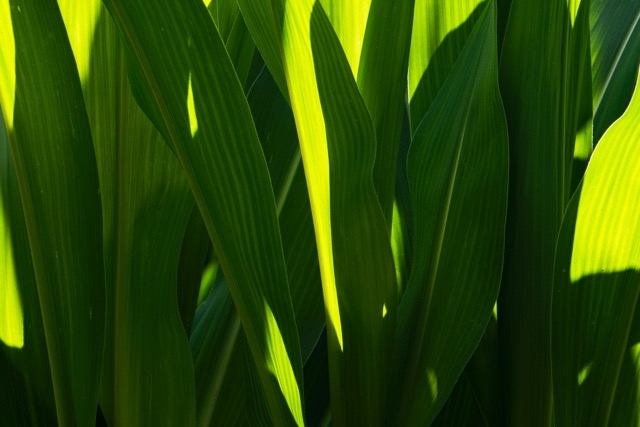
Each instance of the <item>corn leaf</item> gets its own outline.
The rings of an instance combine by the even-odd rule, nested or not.
[[[377,145],[373,176],[375,186],[386,221],[391,229],[398,153],[400,145],[407,84],[407,71],[411,41],[411,25],[413,18],[414,0],[391,2],[384,0],[372,0],[364,38],[357,76],[358,86],[366,104],[375,128]]]
[[[394,425],[429,425],[443,405],[483,334],[498,292],[501,270],[506,208],[508,159],[506,124],[498,89],[496,34],[496,7],[494,2],[489,2],[443,87],[416,131],[411,145],[407,167],[412,196],[414,223],[414,264],[406,291],[400,304],[396,349],[396,394],[390,409],[395,411]]]
[[[436,0],[416,0],[415,5],[408,70],[408,97],[410,104],[410,121],[413,134],[438,93],[465,44],[473,28],[484,8],[482,0],[467,0],[452,2],[443,2]]]
[[[374,129],[337,38],[319,3],[304,2],[289,5],[285,14],[284,39],[292,41],[284,47],[292,107],[296,121],[316,232],[327,315],[327,323],[332,419],[338,425],[352,425],[356,422],[372,425],[384,423],[384,409],[390,372],[391,348],[397,300],[394,267],[385,221],[373,186],[372,175],[376,150]]]
[[[594,141],[598,142],[606,130],[625,110],[629,103],[635,82],[637,67],[640,57],[640,3],[632,0],[617,1],[595,0],[591,2],[590,18],[591,38],[591,61],[593,72],[593,107],[595,112],[594,123]]]
[[[504,390],[507,424],[523,426],[550,426],[552,411],[550,339],[551,295],[555,244],[563,213],[568,203],[572,188],[572,166],[581,110],[584,82],[591,78],[585,74],[589,60],[589,2],[576,0],[564,1],[542,1],[512,0],[500,63],[500,87],[509,126],[510,166],[509,207],[503,281],[498,307],[499,338],[504,362]]]
[[[190,336],[192,330],[193,322],[200,295],[203,274],[207,264],[207,257],[211,246],[204,222],[198,208],[194,205],[192,208],[183,238],[180,253],[177,275],[178,306],[182,322],[186,335]]]
[[[84,106],[78,75],[57,3],[51,1],[39,2],[19,1],[11,4],[10,17],[13,33],[3,37],[3,45],[15,43],[14,57],[5,56],[10,49],[3,46],[3,64],[15,64],[15,70],[4,69],[0,87],[4,120],[7,128],[23,205],[41,308],[56,402],[56,413],[60,424],[91,424],[95,419],[104,336],[104,269],[102,257],[101,220],[98,177],[88,118]],[[5,73],[15,71],[13,85],[10,77]]]
[[[300,339],[302,359],[304,363],[313,350],[324,327],[324,311],[322,305],[322,288],[309,199],[300,153],[293,114],[270,74],[264,70],[252,86],[248,98],[254,120],[268,164],[270,175],[276,196],[276,202],[291,295]]]
[[[0,412],[3,422],[9,425],[39,425],[46,426],[55,423],[56,411],[52,381],[36,281],[30,251],[25,219],[18,187],[17,179],[3,118],[0,115],[0,308],[0,382]]]
[[[289,103],[288,89],[285,74],[282,49],[282,34],[284,14],[284,8],[285,0],[272,1],[238,0],[237,3],[249,30],[266,66],[269,70],[284,97]]]
[[[280,52],[291,106],[295,117],[314,223],[326,313],[332,395],[332,413],[335,424],[381,423],[390,346],[396,300],[392,258],[384,222],[371,180],[375,147],[375,136],[368,113],[355,84],[352,71],[332,27],[320,4],[311,1],[297,2],[241,2],[240,8],[267,65],[278,82],[278,58],[272,51]]]
[[[249,346],[268,400],[272,422],[279,425],[303,424],[302,365],[294,315],[289,295],[285,265],[276,215],[275,202],[266,164],[242,89],[220,37],[204,5],[198,1],[176,2],[168,1],[145,3],[110,1],[105,2],[117,24],[129,54],[128,71],[138,101],[177,155],[202,214],[242,322]]]
[[[350,1],[332,0],[318,0],[331,24],[339,40],[354,77],[358,77],[362,50],[372,0],[354,0]]]
[[[95,26],[86,30],[72,22],[90,22],[93,12],[90,1],[82,4],[86,7],[84,19],[76,3],[60,2],[71,40],[85,41],[73,44],[79,71],[83,70],[83,91],[94,135],[102,192],[103,218],[107,218],[105,230],[105,265],[110,265],[108,289],[108,362],[103,370],[102,403],[104,416],[113,424],[129,422],[152,424],[163,422],[192,424],[195,420],[193,373],[186,336],[178,311],[176,282],[179,256],[185,228],[193,203],[184,175],[171,151],[164,145],[158,133],[134,101],[123,67],[123,59],[116,29],[105,9],[99,3]],[[193,294],[193,305],[198,294],[195,287]],[[176,399],[172,392],[177,392],[181,399]]]
[[[197,418],[197,426],[224,425],[238,425],[238,421],[245,410],[244,395],[244,387],[240,385],[244,380],[245,370],[244,349],[238,342],[243,334],[239,318],[235,309],[226,284],[221,281],[214,285],[208,297],[198,310],[190,343],[193,359],[195,376]]]
[[[608,425],[622,363],[629,348],[629,336],[640,293],[640,223],[638,216],[640,209],[640,147],[637,143],[640,138],[640,90],[637,89],[626,112],[604,135],[593,154],[581,186],[568,207],[558,240],[553,298],[552,346],[554,389],[554,410],[556,425]],[[632,400],[626,409],[635,410]],[[631,390],[620,390],[622,397]]]

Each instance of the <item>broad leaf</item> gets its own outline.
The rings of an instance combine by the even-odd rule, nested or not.
[[[396,348],[394,397],[389,411],[396,415],[390,425],[428,425],[440,410],[481,338],[498,294],[502,267],[508,174],[507,127],[498,88],[498,59],[496,45],[496,2],[490,1],[476,25],[449,76],[414,135],[408,158],[408,174],[412,197],[414,224],[414,264],[406,291],[400,304]]]
[[[558,241],[553,298],[552,346],[554,382],[554,412],[557,425],[608,425],[623,358],[627,352],[629,336],[640,293],[640,193],[640,111],[640,90],[637,89],[626,112],[604,135],[593,154],[581,186],[568,207]],[[623,396],[633,390],[621,390]],[[633,405],[628,405],[627,410],[633,410]]]
[[[555,243],[560,224],[572,191],[572,165],[578,130],[582,125],[581,120],[585,81],[591,78],[585,74],[589,60],[589,2],[576,0],[563,1],[545,0],[534,2],[526,0],[513,0],[503,46],[500,65],[500,87],[509,126],[510,160],[509,205],[503,281],[498,307],[499,338],[503,357],[507,424],[522,426],[547,426],[551,423],[552,409],[550,346],[551,295]]]

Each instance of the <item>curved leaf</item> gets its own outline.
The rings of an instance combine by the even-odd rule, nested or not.
[[[354,76],[358,76],[362,50],[370,11],[372,0],[353,0],[349,1],[335,0],[319,0],[319,1],[337,36],[340,41],[341,46]]]
[[[611,1],[603,0],[593,0],[591,4],[590,17],[591,39],[591,63],[593,71],[593,105],[595,113],[594,122],[594,142],[599,141],[602,135],[606,130],[624,111],[629,103],[635,82],[637,67],[640,57],[640,3],[632,0]]]
[[[490,1],[449,76],[414,136],[409,153],[407,169],[412,198],[414,225],[414,264],[406,291],[400,304],[396,348],[394,397],[390,409],[395,415],[392,425],[429,425],[443,405],[484,332],[499,289],[502,266],[507,196],[508,165],[507,128],[498,87],[498,67],[495,2]]]
[[[11,76],[3,75],[0,87],[3,113],[15,166],[26,222],[42,314],[56,402],[58,422],[64,425],[88,425],[95,421],[104,338],[104,273],[98,176],[89,122],[85,109],[78,75],[59,9],[54,1],[17,1],[11,3],[10,18],[13,34],[3,34],[3,47],[7,44],[4,37],[15,42],[15,60],[4,56],[9,49],[3,48],[3,64],[15,64],[15,84],[11,84]],[[16,100],[14,105],[6,105],[12,99]]]
[[[0,415],[6,425],[40,425],[45,426],[55,424],[56,409],[50,367],[36,280],[31,257],[24,213],[18,187],[17,179],[3,117],[0,115],[0,306],[0,381],[3,385],[0,392]]]
[[[416,130],[451,70],[466,42],[483,9],[484,0],[467,0],[452,2],[442,2],[438,0],[416,0],[415,5],[408,70],[408,97],[410,104],[410,120],[412,132]]]
[[[622,117],[607,131],[594,151],[581,186],[568,207],[558,241],[553,298],[552,348],[554,381],[554,412],[557,425],[576,425],[593,426],[608,425],[623,357],[628,350],[629,335],[640,294],[640,194],[640,112],[640,90],[636,89],[630,105]]]
[[[272,188],[266,164],[242,89],[221,39],[203,3],[195,1],[126,2],[111,0],[105,2],[116,22],[129,54],[129,74],[137,100],[175,152],[184,170],[207,227],[241,320],[269,405],[273,423],[278,425],[303,424],[302,366],[296,326],[289,292]]]
[[[357,77],[358,85],[371,117],[376,131],[376,157],[373,174],[374,185],[389,229],[391,229],[398,153],[400,146],[407,82],[407,71],[411,41],[411,26],[414,10],[414,0],[393,1],[381,0],[372,0],[360,60]]]

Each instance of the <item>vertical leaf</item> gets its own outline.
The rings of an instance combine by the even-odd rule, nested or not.
[[[406,0],[394,2],[383,0],[372,0],[370,8],[357,77],[358,85],[375,127],[377,145],[373,176],[374,183],[383,212],[389,228],[391,229],[397,161],[404,113],[407,82],[407,71],[411,41],[411,25],[413,21],[414,0]]]
[[[444,85],[415,133],[409,153],[407,169],[412,198],[414,225],[414,263],[405,294],[400,303],[397,333],[394,384],[390,410],[393,425],[429,425],[443,406],[483,334],[498,292],[502,265],[507,189],[508,154],[506,124],[498,89],[498,59],[496,45],[496,2],[490,1]]]
[[[408,98],[410,102],[410,119],[412,134],[416,130],[451,70],[454,64],[482,11],[482,0],[468,0],[452,2],[443,2],[436,0],[416,0],[415,5],[408,70]]]
[[[562,217],[571,193],[572,166],[584,81],[588,79],[585,63],[589,61],[589,1],[541,1],[513,0],[504,40],[500,66],[500,84],[508,122],[511,160],[505,267],[498,309],[499,337],[503,354],[507,423],[520,426],[550,426],[552,409],[550,346],[551,293],[555,244]]]
[[[636,89],[630,105],[622,117],[605,134],[595,150],[584,177],[582,185],[570,203],[561,228],[557,249],[553,301],[552,343],[554,390],[554,410],[556,425],[576,425],[593,426],[608,425],[623,359],[628,350],[629,336],[640,293],[640,220],[640,147],[637,143],[640,139],[640,90]],[[634,410],[630,404],[626,409]]]
[[[640,57],[640,3],[632,0],[615,1],[599,0],[592,0],[590,12],[591,54],[591,63],[593,71],[593,106],[595,114],[594,121],[594,142],[598,141],[606,130],[624,111],[629,103],[635,82],[637,67]]]
[[[128,51],[128,71],[137,100],[178,157],[202,214],[239,315],[267,398],[273,423],[278,425],[303,424],[302,367],[298,337],[288,286],[272,188],[265,161],[242,88],[222,41],[203,3],[196,0],[186,1],[126,2],[111,0],[105,2],[115,20]]]
[[[64,425],[87,425],[94,422],[98,397],[99,379],[104,341],[104,269],[102,255],[101,218],[98,177],[88,118],[85,109],[78,75],[60,13],[54,1],[16,1],[11,3],[10,17],[15,45],[15,84],[3,84],[11,81],[11,76],[3,75],[0,88],[4,118],[9,132],[9,141],[15,165],[26,222],[42,314],[56,402],[58,422]],[[9,49],[3,49],[3,64],[12,64],[14,59],[4,56]],[[14,105],[6,105],[12,99],[16,100]]]
[[[0,412],[4,423],[8,425],[41,425],[46,426],[55,423],[55,402],[49,361],[36,280],[31,257],[24,213],[18,187],[17,179],[3,117],[0,116],[0,300],[3,329],[0,333],[0,381],[1,385]]]

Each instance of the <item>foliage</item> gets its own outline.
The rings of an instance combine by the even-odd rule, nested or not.
[[[640,61],[640,4],[631,0],[459,0],[294,0],[128,0],[0,0],[0,383],[0,425],[246,425],[623,426],[640,424],[640,144],[640,88],[634,94]]]

